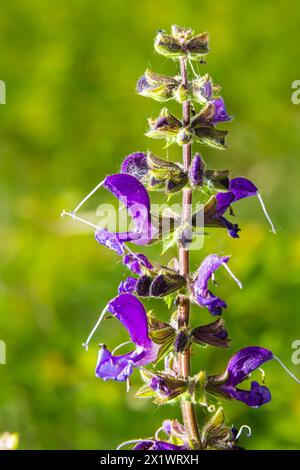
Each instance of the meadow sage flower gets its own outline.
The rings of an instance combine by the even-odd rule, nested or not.
[[[269,350],[261,347],[251,346],[240,350],[232,357],[228,363],[225,373],[220,376],[212,376],[208,378],[207,390],[211,392],[227,398],[235,399],[241,401],[251,407],[257,408],[267,403],[271,400],[271,394],[269,390],[266,386],[260,384],[256,381],[251,381],[251,390],[244,390],[237,387],[239,385],[254,371],[262,366],[266,362],[274,358],[273,353]]]
[[[159,346],[150,339],[148,327],[147,315],[142,303],[137,298],[130,294],[122,294],[109,302],[107,310],[116,318],[120,321],[127,330],[129,334],[131,341],[135,345],[135,349],[128,353],[121,355],[113,355],[103,344],[100,348],[96,369],[96,376],[105,380],[125,381],[132,373],[134,367],[138,367],[149,364],[155,360],[158,354]]]

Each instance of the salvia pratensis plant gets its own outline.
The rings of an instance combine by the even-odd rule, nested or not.
[[[228,349],[230,340],[221,315],[228,304],[216,294],[217,287],[209,287],[220,267],[226,269],[238,286],[243,287],[229,267],[230,257],[211,254],[204,259],[195,273],[190,273],[189,260],[191,242],[199,229],[224,228],[232,238],[239,238],[240,227],[231,221],[234,203],[246,197],[257,196],[274,233],[274,228],[257,188],[253,182],[243,177],[231,178],[229,170],[209,169],[199,152],[192,156],[192,144],[224,150],[227,131],[218,129],[218,124],[231,120],[220,92],[221,88],[206,74],[200,76],[195,71],[193,63],[204,64],[209,51],[207,33],[196,34],[192,29],[172,25],[171,34],[159,30],[154,42],[155,52],[173,60],[180,66],[177,75],[170,77],[147,70],[137,82],[137,93],[160,102],[175,100],[182,105],[182,117],[175,117],[165,106],[156,117],[149,119],[148,137],[166,140],[166,146],[177,143],[182,149],[182,163],[174,163],[155,156],[150,151],[133,153],[124,158],[119,173],[108,176],[95,187],[72,211],[62,213],[94,227],[97,242],[113,250],[122,257],[123,264],[132,274],[119,284],[118,293],[104,308],[94,328],[84,344],[86,348],[103,318],[107,315],[117,318],[128,332],[129,340],[112,351],[101,343],[95,374],[99,379],[126,382],[130,388],[130,375],[138,368],[144,385],[137,391],[137,398],[151,398],[155,404],[178,403],[182,410],[182,422],[167,419],[151,437],[124,442],[119,447],[130,446],[136,449],[168,450],[201,449],[239,449],[238,440],[244,428],[251,434],[249,426],[243,426],[239,430],[227,426],[221,403],[223,399],[238,400],[251,407],[257,408],[271,401],[271,394],[266,385],[253,380],[248,388],[243,386],[250,374],[272,359],[276,359],[283,365],[270,350],[259,346],[248,346],[235,353],[219,375],[211,375],[205,369],[191,375],[191,350],[195,355],[203,345]],[[126,208],[133,225],[126,232],[114,232],[94,224],[77,215],[78,210],[101,186],[109,190]],[[166,266],[150,260],[142,253],[132,251],[127,242],[140,246],[149,245],[155,241],[162,241],[165,250],[177,243],[179,248],[178,257]],[[156,214],[152,209],[149,195],[150,191],[161,191],[169,198],[175,193],[182,191],[181,214]],[[155,312],[146,311],[141,299],[149,297],[164,298],[169,308],[175,303],[177,307],[167,322],[158,318]],[[207,309],[217,320],[192,328],[190,324],[190,304]],[[197,192],[203,196],[204,202],[200,209],[192,210],[193,195]],[[127,344],[133,344],[130,352],[121,354],[116,351]],[[169,222],[167,232],[163,227],[165,220]]]

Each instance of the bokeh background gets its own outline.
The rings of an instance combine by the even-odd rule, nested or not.
[[[134,399],[134,392],[139,382],[138,372],[134,374],[132,391],[126,394],[125,385],[111,382],[105,383],[94,377],[98,341],[113,347],[126,339],[126,334],[116,320],[107,321],[98,332],[88,353],[81,346],[104,304],[115,295],[118,282],[127,274],[116,255],[95,242],[92,232],[59,217],[62,209],[71,209],[103,176],[118,171],[120,159],[131,151],[151,149],[164,158],[161,142],[149,141],[144,135],[147,117],[158,115],[159,104],[135,95],[135,82],[147,66],[161,73],[175,73],[177,65],[153,53],[152,42],[156,31],[176,23],[209,31],[211,48],[207,65],[197,69],[200,73],[209,72],[222,87],[229,111],[236,119],[225,127],[231,130],[226,153],[202,149],[206,161],[214,168],[231,167],[233,175],[244,175],[254,179],[261,191],[278,231],[276,237],[272,234],[255,197],[239,202],[236,211],[242,229],[240,240],[230,239],[224,231],[212,230],[202,250],[192,254],[192,268],[196,269],[203,257],[212,252],[232,254],[231,267],[245,285],[242,291],[221,270],[217,276],[221,286],[217,290],[229,303],[225,315],[232,342],[232,352],[210,348],[200,351],[193,368],[204,367],[211,373],[222,371],[231,353],[246,345],[256,344],[270,348],[300,377],[300,367],[291,363],[292,341],[300,339],[299,284],[300,239],[298,230],[299,200],[300,107],[291,103],[291,83],[299,78],[300,7],[298,1],[187,0],[180,2],[169,0],[100,2],[96,0],[11,0],[2,4],[0,18],[0,78],[7,84],[7,105],[0,105],[0,169],[1,233],[0,338],[7,344],[7,365],[0,365],[0,431],[19,432],[21,449],[113,449],[121,440],[152,435],[164,418],[179,416],[176,407],[157,408],[147,401]],[[241,403],[224,403],[229,424],[252,426],[253,437],[241,443],[252,449],[300,449],[300,388],[275,362],[265,365],[266,381],[273,394],[273,402],[258,410],[249,409]],[[112,197],[102,189],[86,208],[92,212],[100,202],[112,202]],[[211,321],[208,312],[193,307],[192,323]],[[150,304],[161,319],[167,319],[169,313],[164,304],[157,301]],[[173,146],[168,155],[174,161],[180,158],[180,150]],[[151,258],[159,257],[160,246],[153,246],[148,253]],[[175,254],[172,249],[163,259]]]

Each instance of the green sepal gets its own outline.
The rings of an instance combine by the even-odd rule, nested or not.
[[[207,406],[206,393],[206,389],[207,379],[205,371],[201,371],[195,376],[194,376],[192,381],[193,383],[193,398],[194,402],[199,404],[203,406]]]
[[[192,60],[200,60],[209,52],[208,45],[208,37],[207,33],[196,34],[191,28],[183,28],[173,24],[171,34],[167,34],[163,31],[159,31],[154,42],[154,49],[160,54],[168,58],[177,59],[181,57],[188,57]]]
[[[171,337],[171,336],[162,344],[159,350],[156,358],[154,362],[154,366],[155,365],[174,349],[174,345],[175,333],[174,336]]]
[[[187,172],[184,172],[180,166],[174,163],[167,161],[161,159],[155,156],[151,153],[148,153],[147,158],[147,162],[149,169],[149,174],[147,188],[149,190],[163,191],[167,193],[173,193],[178,191],[184,187],[188,180]]]
[[[146,385],[143,385],[143,386],[139,388],[137,392],[135,393],[135,397],[140,398],[148,399],[149,398],[154,398],[156,395],[155,391]]]
[[[149,131],[144,135],[155,139],[159,139],[163,138],[172,143],[172,142],[176,140],[177,133],[181,129],[182,125],[180,121],[173,115],[169,111],[167,108],[163,108],[160,113],[159,118],[149,118],[148,121],[149,127]]]

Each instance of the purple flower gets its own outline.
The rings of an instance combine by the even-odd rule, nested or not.
[[[152,231],[150,209],[150,200],[146,189],[140,181],[133,176],[126,174],[115,174],[107,177],[104,182],[104,187],[107,189],[123,203],[127,209],[128,213],[132,219],[134,224],[133,230],[121,233],[113,233],[104,228],[97,230],[95,234],[96,240],[100,243],[114,250],[120,255],[124,253],[124,243],[130,241],[135,244],[140,245],[147,245],[151,240],[151,233]]]
[[[258,194],[258,190],[254,183],[248,179],[243,177],[237,177],[230,180],[229,187],[228,189],[234,194],[234,202],[240,199],[251,196],[255,196]]]
[[[154,72],[148,69],[140,79],[138,80],[136,90],[140,95],[151,98],[155,100],[160,102],[169,100],[176,97],[176,92],[182,83],[177,78],[169,77],[165,75],[161,75]]]
[[[139,297],[163,297],[177,290],[186,285],[186,281],[184,277],[180,275],[175,271],[169,268],[157,264],[153,266],[145,255],[141,254],[128,254],[123,258],[123,262],[131,271],[139,276],[139,279],[129,277],[119,285],[119,293],[124,292],[136,292]]]
[[[222,121],[228,120],[230,119],[225,112],[225,105],[221,106],[224,102],[221,98],[216,100],[208,102],[200,112],[192,119],[190,129],[192,130],[197,141],[204,144],[212,147],[221,149],[225,148],[225,138],[227,134],[227,131],[215,129],[215,124]]]
[[[147,315],[143,305],[137,298],[130,294],[122,294],[109,302],[108,307],[108,311],[121,322],[128,332],[132,341],[136,347],[133,351],[122,355],[115,356],[104,346],[101,347],[96,368],[96,376],[105,380],[125,381],[131,375],[133,368],[148,364],[152,362],[156,359],[159,347],[149,338],[148,329]]]
[[[121,173],[129,174],[135,177],[140,180],[148,174],[149,168],[147,161],[147,154],[140,152],[135,152],[125,157],[122,163],[121,168]]]
[[[251,390],[244,390],[237,388],[252,372],[260,367],[266,362],[274,358],[273,354],[271,351],[264,348],[254,346],[250,346],[242,349],[233,356],[230,360],[223,376],[213,376],[208,378],[208,390],[218,394],[227,398],[232,398],[241,401],[247,405],[256,408],[261,406],[271,400],[271,394],[269,390],[266,386],[261,385],[255,381],[251,381]]]
[[[210,254],[212,255],[207,256],[201,264],[198,270],[196,278],[193,283],[192,289],[193,291],[193,296],[195,300],[199,305],[203,307],[207,307],[209,311],[213,315],[221,315],[222,309],[227,307],[226,303],[221,299],[213,294],[208,288],[208,284],[214,273],[218,268],[228,262],[229,258],[228,256],[219,257],[215,254]]]
[[[144,269],[148,270],[152,270],[153,266],[145,255],[141,253],[137,253],[133,254],[128,254],[124,256],[123,260],[123,264],[132,272],[140,276],[144,274]]]
[[[202,186],[203,182],[204,172],[205,165],[203,160],[200,155],[201,154],[196,154],[193,159],[189,168],[189,180],[190,184],[194,187],[198,186]]]
[[[126,278],[125,281],[122,281],[119,286],[118,289],[119,294],[131,293],[135,293],[134,292],[136,288],[137,279],[130,276]]]
[[[225,103],[223,99],[224,98],[218,98],[214,100],[213,99],[214,108],[213,123],[216,124],[220,122],[228,121],[232,119],[231,118],[227,113]]]
[[[191,335],[194,343],[204,344],[208,344],[214,346],[221,347],[225,348],[229,346],[229,341],[228,334],[224,326],[224,321],[220,318],[214,322],[206,325],[199,326],[192,330]]]
[[[168,397],[172,394],[172,390],[168,385],[166,381],[164,378],[157,375],[151,379],[149,383],[149,387],[154,391],[157,392],[160,396],[164,396]]]
[[[190,166],[188,175],[190,184],[193,188],[202,187],[206,186],[209,191],[213,188],[215,189],[218,188],[224,190],[228,190],[229,186],[229,177],[228,179],[229,171],[227,170],[222,170],[206,169],[206,166],[200,154],[196,153],[192,161]]]
[[[124,158],[121,168],[122,173],[130,174],[142,182],[149,191],[163,191],[167,193],[173,193],[179,191],[188,181],[187,173],[178,165],[169,161],[164,160],[157,157],[150,152],[147,154],[141,152],[137,152],[129,155]]]
[[[270,224],[273,233],[276,233],[275,228],[266,209],[263,201],[261,196],[253,182],[246,178],[242,177],[237,177],[230,180],[229,185],[228,192],[222,193],[221,192],[216,194],[217,204],[217,212],[222,215],[223,215],[229,206],[233,203],[239,200],[244,198],[253,196],[257,196],[259,200],[264,213],[266,217]]]
[[[204,209],[197,212],[193,214],[192,219],[192,224],[194,228],[201,226],[207,227],[226,228],[230,236],[234,238],[239,238],[238,233],[240,230],[238,225],[232,223],[224,217],[224,214],[230,205],[234,200],[234,196],[232,192],[220,192],[210,198],[204,206]]]

